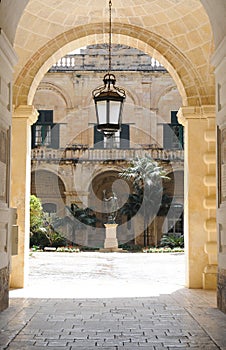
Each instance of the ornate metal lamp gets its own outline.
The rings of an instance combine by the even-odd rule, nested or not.
[[[109,0],[109,62],[108,73],[105,75],[103,80],[104,84],[103,86],[97,88],[92,92],[95,105],[97,121],[97,129],[102,132],[103,132],[106,137],[110,137],[116,132],[120,130],[121,126],[122,113],[123,105],[126,95],[124,89],[115,86],[116,82],[115,75],[111,73],[111,51],[112,45],[111,36],[112,32],[111,17],[111,10],[112,4],[111,0]]]

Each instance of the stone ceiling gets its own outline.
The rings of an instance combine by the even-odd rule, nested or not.
[[[198,78],[192,79],[199,81],[201,92],[191,92],[191,94],[209,95],[209,101],[213,98],[214,94],[213,88],[214,84],[212,68],[210,66],[210,58],[213,51],[213,39],[208,16],[199,0],[112,0],[112,32],[118,35],[112,38],[116,43],[122,35],[121,43],[142,49],[143,48],[148,54],[152,53],[140,45],[139,41],[146,42],[152,49],[153,56],[166,66],[167,61],[172,66],[171,74],[174,68],[181,79],[182,71],[177,70],[176,56],[180,61],[186,60],[186,66],[190,65],[191,69]],[[21,74],[25,80],[28,74],[30,81],[25,84],[29,85],[49,56],[54,56],[55,52],[71,41],[76,47],[69,47],[73,49],[85,44],[95,44],[107,38],[106,34],[108,30],[108,0],[62,0],[30,0],[21,18],[16,34],[14,45],[19,57],[19,61],[15,73],[15,79],[17,87],[16,93],[18,94]],[[149,42],[149,37],[155,36],[155,42]],[[81,40],[76,42],[73,40],[84,37],[87,41]],[[157,46],[158,40],[163,42],[161,48]],[[76,38],[76,27],[81,34]],[[194,83],[188,82],[189,85],[197,85],[197,81]],[[172,50],[172,61],[168,52]],[[37,61],[37,67],[34,66],[34,61]],[[125,40],[125,38],[132,38],[134,40]],[[25,89],[23,95],[28,94]],[[62,51],[62,56],[67,52]]]

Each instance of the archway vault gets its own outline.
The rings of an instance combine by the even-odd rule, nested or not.
[[[112,30],[112,39],[113,43],[121,43],[141,50],[160,61],[169,72],[174,80],[182,97],[184,106],[197,106],[213,104],[215,99],[214,88],[214,82],[212,72],[209,72],[209,81],[205,82],[206,74],[201,75],[194,62],[182,53],[179,49],[166,39],[157,34],[142,28],[133,25],[120,23],[114,23]],[[108,42],[108,23],[94,23],[83,26],[76,27],[59,35],[45,44],[29,59],[16,78],[14,85],[14,106],[25,105],[31,105],[36,90],[43,76],[56,61],[69,52],[77,48],[87,45]]]

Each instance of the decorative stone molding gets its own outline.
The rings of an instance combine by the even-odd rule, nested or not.
[[[28,123],[31,125],[35,123],[37,121],[39,113],[37,111],[34,107],[34,106],[25,105],[21,105],[14,109],[13,118],[26,118],[28,119]]]
[[[188,175],[185,172],[185,195],[187,192],[189,204],[185,205],[185,210],[188,222],[185,234],[188,247],[188,264],[191,268],[190,275],[194,274],[191,259],[200,268],[202,263],[202,287],[205,289],[216,289],[217,265],[217,240],[216,233],[217,229],[216,222],[216,142],[215,119],[215,106],[211,105],[198,106],[182,107],[177,114],[179,122],[185,127],[185,162],[189,171]],[[201,236],[202,238],[204,254],[201,258],[200,248],[197,256],[195,252],[197,248],[201,243]],[[199,230],[199,242],[197,242],[197,236],[192,230]],[[197,223],[194,224],[197,213],[199,213],[199,219],[202,218],[202,221],[197,219]],[[190,245],[193,246],[193,252],[190,252]],[[200,149],[197,154],[197,147]],[[192,279],[196,279],[195,274]],[[196,185],[199,180],[199,186]],[[197,164],[194,167],[193,163]]]

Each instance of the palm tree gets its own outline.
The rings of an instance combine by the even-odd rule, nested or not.
[[[122,212],[127,212],[131,216],[135,215],[139,211],[143,215],[144,221],[144,246],[148,246],[148,237],[147,232],[150,221],[152,219],[155,217],[160,207],[162,195],[162,179],[168,179],[165,170],[159,166],[157,162],[153,160],[147,153],[144,157],[135,159],[131,162],[130,166],[121,173],[120,172],[120,176],[133,183],[134,193],[130,195],[128,201],[122,209]]]

